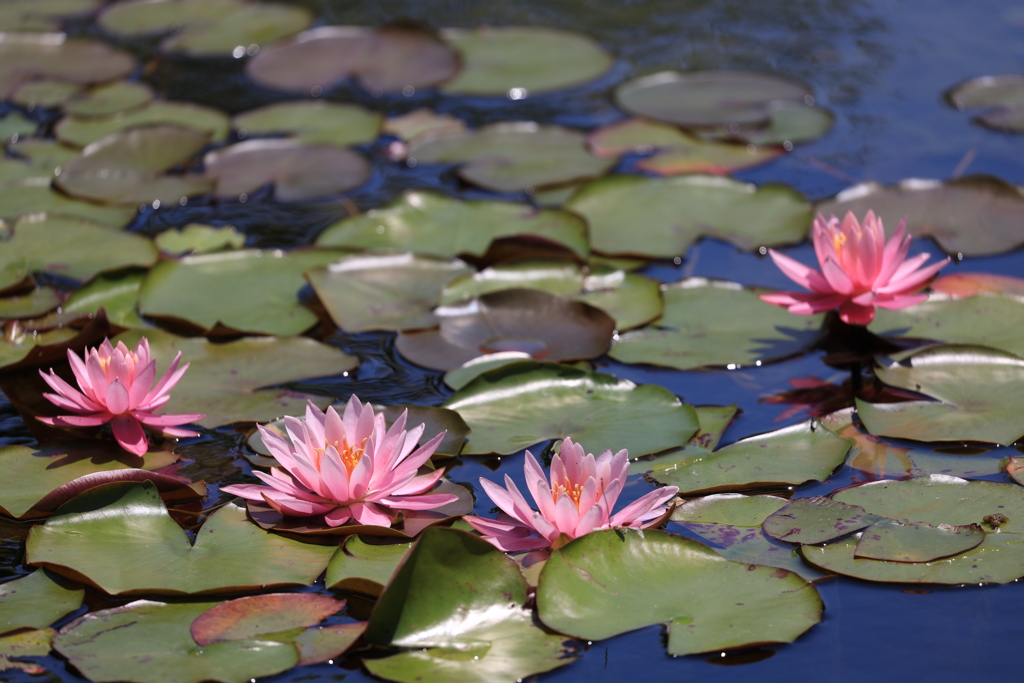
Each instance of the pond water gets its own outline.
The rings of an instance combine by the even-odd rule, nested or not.
[[[761,166],[731,175],[757,184],[786,183],[813,201],[822,201],[860,181],[896,182],[909,178],[947,179],[963,174],[991,174],[1015,185],[1024,184],[1024,138],[983,128],[944,101],[945,90],[977,76],[1020,72],[1024,67],[1024,8],[998,0],[846,3],[833,0],[775,0],[770,2],[637,0],[610,3],[569,0],[497,3],[304,0],[291,3],[311,9],[322,24],[375,26],[407,18],[436,28],[520,25],[556,27],[590,35],[616,58],[607,74],[580,87],[517,99],[443,95],[428,89],[408,95],[374,96],[361,88],[344,86],[328,93],[331,101],[354,102],[392,116],[423,107],[461,118],[473,127],[504,121],[529,120],[591,130],[626,118],[609,94],[623,80],[666,69],[744,69],[775,72],[804,82],[836,119],[827,134]],[[1014,656],[1004,645],[1024,639],[1024,587],[1018,582],[997,586],[924,586],[874,583],[833,576],[816,583],[826,606],[823,620],[795,642],[720,654],[673,657],[666,654],[662,626],[653,626],[591,644],[576,663],[536,677],[544,681],[620,681],[639,674],[664,680],[747,681],[815,680],[839,683],[866,680],[1013,680]],[[361,147],[373,159],[370,179],[337,202],[277,203],[263,190],[243,202],[199,199],[178,207],[142,208],[128,228],[147,235],[194,222],[236,226],[251,247],[290,248],[311,244],[325,227],[351,212],[379,207],[408,188],[433,189],[462,198],[524,199],[523,193],[492,193],[463,184],[449,168],[395,164],[385,157],[388,138]],[[741,413],[725,431],[722,444],[803,421],[814,407],[764,400],[790,391],[792,379],[810,377],[840,384],[849,375],[825,364],[820,351],[757,367],[680,371],[597,358],[594,369],[638,383],[662,385],[691,405],[737,405]],[[361,359],[359,369],[347,375],[288,384],[290,389],[345,399],[354,392],[367,402],[439,405],[452,393],[438,372],[420,368],[395,354],[393,333],[336,331],[323,340]],[[143,79],[169,99],[197,102],[234,114],[281,99],[281,94],[251,85],[238,60],[157,58],[154,40],[125,42],[144,63]],[[792,285],[768,258],[711,238],[691,246],[684,259],[655,261],[639,272],[666,283],[695,275],[788,291]],[[218,486],[249,480],[244,431],[222,426],[178,448],[191,461],[178,473],[211,484],[207,508],[229,499]],[[476,479],[508,473],[522,486],[523,451],[497,460],[463,457],[447,474],[479,491]],[[347,659],[344,664],[298,667],[265,681],[379,681]],[[1017,276],[1024,268],[1021,251],[958,259],[944,272],[975,271]],[[11,404],[0,400],[0,445],[33,444],[33,438]],[[3,672],[12,682],[84,680],[60,658],[47,657],[43,674]],[[797,488],[797,496],[823,495],[868,478],[845,464],[826,481]],[[25,574],[22,540],[0,541],[0,577]],[[1018,454],[1012,446],[969,457],[982,464]],[[784,251],[804,263],[814,263],[813,248],[807,242]],[[916,239],[910,252],[945,256],[930,239]],[[88,20],[70,23],[71,33],[102,35]],[[626,489],[631,499],[651,487],[639,478]],[[492,503],[479,495],[475,514],[489,516]],[[636,157],[626,157],[615,169],[631,173]],[[971,477],[1007,481],[1002,472]],[[93,594],[92,608],[111,604]],[[680,525],[669,523],[669,531],[689,535]],[[37,121],[57,117],[37,110]]]

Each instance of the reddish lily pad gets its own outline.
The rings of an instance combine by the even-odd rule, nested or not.
[[[309,593],[278,593],[249,596],[216,605],[196,618],[189,631],[198,645],[206,646],[219,642],[253,639],[264,635],[313,626],[345,607],[345,600],[337,600],[329,596]]]
[[[107,82],[123,78],[135,68],[135,59],[128,53],[111,47],[102,42],[81,38],[68,38],[62,33],[0,33],[0,99],[7,99],[23,83],[39,78],[59,80],[83,85]]]
[[[260,85],[290,92],[322,92],[353,75],[370,92],[395,92],[432,86],[450,78],[459,69],[459,60],[455,52],[428,30],[413,25],[403,24],[373,28],[349,26],[323,26],[306,31],[291,39],[262,49],[247,65],[247,74]]]
[[[1004,469],[1013,481],[1023,486],[1024,486],[1024,457],[1009,457]]]
[[[825,497],[816,497],[796,499],[775,512],[764,520],[764,530],[772,537],[792,543],[807,544],[819,544],[864,529],[884,520],[884,518],[866,512],[862,507],[844,504]]]
[[[982,294],[1001,294],[1024,297],[1024,279],[1009,276],[978,272],[960,272],[939,277],[931,283],[930,290],[958,298],[970,297]]]
[[[169,125],[194,129],[208,134],[214,143],[226,138],[229,128],[229,119],[224,113],[212,108],[186,102],[154,101],[147,105],[105,116],[65,116],[56,126],[54,131],[60,142],[78,147],[85,147],[109,135],[132,128],[147,126]]]
[[[380,594],[412,547],[412,542],[380,544],[368,544],[362,537],[353,535],[348,537],[335,553],[326,569],[325,584],[329,589],[350,591],[376,597]]]
[[[919,523],[902,523],[895,520],[882,520],[863,530],[853,555],[858,558],[914,563],[920,563],[961,554],[980,545],[985,539],[985,532],[979,524],[956,526],[941,524],[936,526]]]
[[[40,629],[48,626],[67,614],[75,610],[82,604],[84,589],[61,578],[56,578],[44,570],[37,570],[31,574],[0,584],[0,634],[26,628]]]
[[[247,136],[274,134],[287,134],[309,144],[330,144],[340,146],[353,145],[371,142],[377,137],[381,127],[381,115],[359,106],[351,104],[339,104],[320,101],[299,101],[275,103],[239,114],[232,119],[232,127]]]

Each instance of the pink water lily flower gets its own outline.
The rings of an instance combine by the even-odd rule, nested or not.
[[[252,501],[265,502],[283,515],[306,517],[323,515],[328,526],[336,527],[353,520],[359,524],[390,526],[401,511],[431,510],[458,500],[456,495],[428,493],[443,476],[443,468],[418,476],[418,470],[431,457],[446,433],[442,432],[420,447],[415,447],[425,428],[423,424],[406,431],[406,411],[387,430],[384,414],[374,412],[370,404],[362,404],[353,394],[340,417],[332,406],[325,413],[311,403],[307,404],[305,420],[289,417],[284,418],[288,440],[260,425],[259,429],[265,444],[282,467],[272,467],[269,474],[253,471],[254,475],[268,485],[230,485],[222,490]]]
[[[106,338],[98,348],[86,349],[82,359],[69,349],[67,353],[71,368],[81,391],[74,388],[50,370],[48,374],[40,370],[41,376],[57,394],[42,394],[53,404],[76,414],[53,417],[37,417],[43,423],[64,427],[94,427],[110,422],[114,437],[123,448],[137,455],[146,454],[149,444],[142,425],[154,428],[169,436],[180,437],[197,436],[197,432],[176,427],[204,418],[203,414],[160,415],[154,412],[168,402],[170,391],[181,379],[190,364],[177,368],[182,353],[177,354],[164,374],[156,383],[156,361],[150,358],[149,342],[144,336],[137,344],[135,351],[130,351],[121,341],[114,348]]]
[[[768,250],[774,262],[791,280],[812,291],[808,293],[770,293],[759,296],[763,301],[786,308],[794,314],[808,315],[838,308],[840,317],[844,322],[854,325],[867,325],[872,321],[875,307],[901,309],[924,301],[928,295],[918,293],[926,284],[950,259],[922,267],[930,256],[924,253],[907,260],[910,236],[904,236],[906,219],[901,221],[894,235],[886,242],[882,221],[869,210],[861,225],[850,211],[841,222],[833,215],[827,222],[819,213],[813,224],[813,243],[821,269],[817,271],[773,250]]]
[[[629,467],[627,450],[620,450],[614,456],[608,449],[596,457],[585,453],[583,447],[567,437],[562,444],[560,453],[553,456],[550,471],[550,481],[534,456],[527,450],[524,467],[527,487],[539,507],[539,513],[531,507],[509,476],[504,476],[507,489],[481,477],[480,482],[487,494],[504,511],[494,520],[469,515],[464,519],[481,533],[485,539],[503,551],[512,552],[558,547],[568,541],[596,530],[618,527],[644,528],[656,523],[667,511],[666,503],[678,493],[678,487],[666,486],[650,492],[613,514],[612,510],[626,482]]]

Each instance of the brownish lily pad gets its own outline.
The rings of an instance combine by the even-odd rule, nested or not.
[[[329,596],[315,594],[278,593],[243,597],[220,604],[205,612],[193,621],[190,630],[192,636],[198,645],[205,646],[218,642],[248,639],[298,628],[305,628],[316,625],[325,618],[341,610],[346,604],[344,600],[338,600]]]
[[[979,272],[960,272],[939,277],[931,283],[930,287],[932,291],[958,298],[976,296],[980,294],[1002,294],[1024,298],[1024,279],[1002,275]]]
[[[40,78],[54,79],[83,85],[108,82],[124,77],[135,68],[135,59],[128,53],[111,47],[101,42],[83,38],[68,38],[64,33],[0,33],[0,99],[6,99],[25,82]]]

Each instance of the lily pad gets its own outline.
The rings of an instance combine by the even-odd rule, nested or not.
[[[280,201],[299,201],[338,193],[358,187],[370,177],[370,167],[365,158],[356,152],[346,148],[329,145],[314,145],[291,139],[253,139],[208,153],[204,159],[207,177],[216,181],[216,195],[223,197],[236,197],[253,192],[268,184],[275,184],[274,197]]]
[[[915,563],[926,562],[963,553],[981,544],[986,535],[979,523],[957,526],[941,524],[937,526],[918,523],[903,523],[893,520],[878,521],[861,533],[854,555],[859,558]]]
[[[1016,74],[995,76],[982,76],[957,85],[945,94],[947,98],[958,110],[986,108],[973,119],[986,127],[1005,132],[1024,132],[1024,76]]]
[[[62,143],[83,148],[112,134],[132,128],[167,125],[188,128],[207,134],[211,142],[219,142],[227,136],[230,124],[227,116],[218,110],[196,104],[184,102],[154,101],[145,106],[107,116],[82,117],[69,115],[59,121],[53,131]]]
[[[245,46],[265,44],[293,35],[307,28],[313,21],[312,14],[303,8],[273,3],[252,3],[241,0],[129,0],[108,7],[99,17],[100,26],[110,32],[124,36],[140,36],[171,33],[160,44],[160,50],[167,52],[178,52],[197,57],[234,54],[239,57],[245,56]],[[234,52],[239,45],[243,47],[241,55]]]
[[[872,403],[857,399],[857,411],[867,430],[875,435],[930,441],[978,441],[1009,444],[1024,434],[1024,416],[1016,407],[1024,398],[1024,359],[1006,352],[980,346],[948,345],[927,348],[913,353],[901,362],[875,368],[876,376],[887,385],[924,394],[934,399],[889,403]]]
[[[192,623],[190,633],[198,645],[205,646],[220,642],[254,639],[260,636],[313,626],[345,607],[345,600],[337,600],[329,596],[309,593],[277,593],[243,597],[214,606],[196,618]]]
[[[968,256],[986,256],[1004,253],[1024,245],[1024,197],[1015,187],[998,178],[984,175],[973,175],[947,181],[912,179],[905,180],[893,186],[884,186],[877,183],[863,183],[844,190],[833,198],[818,205],[817,210],[824,215],[844,216],[848,210],[859,216],[871,209],[892,230],[906,216],[906,229],[913,236],[932,237],[946,253]]]
[[[460,68],[457,54],[428,30],[408,23],[372,28],[349,26],[322,26],[304,32],[290,40],[272,45],[262,50],[247,64],[246,72],[255,82],[267,87],[293,92],[322,92],[351,76],[356,77],[363,87],[373,92],[411,92],[407,89],[430,87],[450,78]]]
[[[589,224],[592,248],[603,253],[631,255],[658,258],[682,256],[693,242],[702,237],[712,237],[730,242],[741,249],[750,251],[764,245],[773,246],[799,243],[803,238],[811,221],[811,208],[797,191],[787,186],[768,184],[759,187],[727,178],[697,175],[658,179],[619,175],[588,183],[567,203],[566,208],[583,216]],[[624,231],[622,225],[634,226],[632,230]]]
[[[613,165],[613,160],[596,157],[587,150],[585,134],[562,127],[525,122],[504,122],[465,132],[420,138],[411,144],[408,151],[409,160],[419,163],[459,163],[458,175],[468,182],[497,192],[514,192],[587,180],[601,175]]]
[[[94,681],[135,681],[139,683],[199,683],[203,681],[220,681],[224,683],[245,683],[253,678],[271,675],[291,668],[299,662],[295,645],[265,640],[230,641],[203,647],[197,645],[188,631],[192,621],[217,603],[208,602],[168,604],[146,600],[139,600],[122,606],[89,613],[68,625],[54,639],[54,648],[64,656],[85,676]]]
[[[615,323],[606,313],[592,306],[532,289],[510,289],[483,295],[464,303],[435,308],[433,315],[440,321],[439,329],[401,334],[396,340],[395,347],[402,356],[421,366],[444,371],[455,369],[474,357],[489,353],[514,350],[528,352],[534,359],[553,361],[593,358],[603,355],[612,339]]]
[[[733,367],[756,364],[794,355],[809,348],[818,338],[824,315],[794,316],[784,309],[768,305],[758,299],[757,292],[732,283],[712,281],[701,278],[690,278],[661,286],[665,313],[650,326],[621,334],[613,341],[609,356],[626,363],[645,363],[681,369],[689,369],[712,365]],[[721,311],[729,311],[729,315],[723,316]]]
[[[194,254],[203,254],[217,251],[239,249],[244,246],[246,238],[245,234],[239,232],[232,226],[217,226],[195,223],[191,223],[182,228],[166,230],[156,235],[155,240],[156,245],[163,253],[175,255]]]
[[[768,643],[791,642],[819,621],[823,606],[816,589],[799,576],[783,569],[729,562],[697,542],[660,531],[607,530],[590,533],[553,552],[540,576],[537,592],[538,616],[547,626],[582,639],[598,640],[661,622],[668,622],[668,653],[674,655],[692,654]]]
[[[32,139],[25,139],[9,145],[7,150],[15,156],[4,158],[0,164],[0,181],[21,181],[33,178],[45,178],[47,184],[55,175],[56,170],[68,161],[78,155],[77,150],[60,144],[54,140]]]
[[[735,493],[709,495],[684,501],[675,508],[670,518],[673,522],[708,523],[715,523],[741,527],[759,526],[772,514],[789,503],[787,499],[776,496],[764,495],[747,495]]]
[[[0,671],[10,668],[11,663],[7,657],[42,657],[50,653],[52,638],[56,633],[53,629],[45,628],[8,635],[0,638],[0,667]]]
[[[26,546],[26,561],[87,582],[110,594],[153,593],[190,594],[238,592],[278,585],[309,585],[326,566],[333,548],[307,544],[265,532],[247,519],[244,508],[229,503],[212,514],[197,532],[194,547],[183,529],[171,518],[152,484],[118,483],[91,489],[60,508],[44,525],[32,527]]]
[[[38,127],[38,123],[27,118],[15,111],[8,113],[0,119],[0,143],[5,145],[12,142],[16,142],[21,138],[30,138]]]
[[[0,218],[12,220],[30,214],[46,213],[52,216],[66,216],[103,224],[113,228],[120,228],[127,224],[135,212],[134,208],[113,206],[103,206],[88,202],[71,199],[65,195],[51,189],[48,176],[42,184],[33,179],[24,183],[0,183]]]
[[[466,124],[459,118],[446,114],[439,114],[425,108],[421,108],[399,116],[389,117],[383,122],[382,131],[406,141],[410,141],[421,135],[433,135],[457,133],[464,133],[467,129]]]
[[[62,105],[74,96],[82,91],[81,85],[59,81],[42,80],[28,82],[20,86],[10,97],[10,101],[28,108],[43,107],[56,107]],[[0,137],[7,141],[11,136],[7,134],[9,124],[6,118],[0,123]],[[18,135],[19,138],[30,136],[36,128],[36,124],[26,119],[26,123],[31,125],[27,132]]]
[[[37,570],[31,574],[0,584],[0,634],[24,628],[40,629],[48,626],[67,614],[75,610],[82,604],[84,589],[62,579],[56,579],[44,570]]]
[[[350,591],[376,597],[381,593],[412,546],[412,542],[383,544],[369,544],[360,536],[354,535],[348,537],[335,553],[328,565],[325,578],[325,585],[329,588],[336,590]]]
[[[135,81],[118,81],[108,84],[95,87],[81,93],[77,93],[62,105],[67,113],[80,117],[101,116],[107,116],[147,105],[153,99],[154,95],[152,88],[143,82]]]
[[[1007,460],[1005,467],[1005,471],[1013,481],[1020,485],[1024,486],[1024,458],[1012,457]]]
[[[88,284],[76,290],[64,303],[62,309],[66,313],[80,313],[84,315],[91,314],[103,307],[111,323],[124,328],[139,328],[148,326],[137,316],[138,291],[144,277],[144,273],[133,273],[119,277],[97,276]]]
[[[338,222],[328,227],[316,240],[319,246],[373,249],[409,250],[418,253],[444,257],[464,255],[483,256],[494,240],[507,237],[522,236],[563,245],[584,258],[588,252],[586,223],[578,217],[562,211],[538,210],[523,204],[490,200],[462,201],[427,192],[407,191],[389,205]]]
[[[472,268],[462,260],[420,256],[407,253],[354,255],[343,258],[332,264],[309,269],[305,275],[336,325],[350,333],[371,330],[398,330],[431,327],[439,321],[431,311],[437,304],[441,289],[453,278],[473,272]]]
[[[248,136],[274,134],[286,134],[308,144],[329,144],[341,146],[361,144],[374,141],[380,132],[382,115],[354,104],[340,104],[318,101],[298,101],[271,104],[235,116],[232,120],[232,127]]]
[[[118,204],[160,203],[177,204],[181,198],[207,193],[212,189],[212,183],[199,175],[164,175],[165,169],[185,162],[209,142],[209,134],[195,129],[169,125],[156,125],[116,132],[87,146],[80,156],[65,163],[54,183],[70,195],[94,201]]]
[[[62,298],[58,292],[50,287],[40,287],[25,295],[0,298],[0,320],[36,318],[56,308],[61,304]]]
[[[442,87],[449,94],[501,96],[520,99],[529,95],[581,85],[600,76],[611,68],[614,59],[591,39],[578,33],[537,26],[517,27],[486,27],[473,30],[447,29],[442,34],[446,42],[454,46],[462,57],[463,67],[461,72]]]
[[[333,347],[302,337],[273,337],[245,338],[222,344],[213,344],[203,338],[183,338],[158,330],[126,332],[117,338],[133,348],[142,335],[148,337],[152,357],[158,358],[158,376],[179,350],[191,367],[171,394],[171,399],[162,409],[165,413],[200,412],[207,416],[196,424],[209,428],[235,422],[252,421],[267,422],[284,415],[301,414],[308,399],[323,408],[331,402],[330,397],[268,387],[314,377],[336,375],[354,369],[358,360]]]
[[[1000,294],[1024,297],[1024,279],[1002,275],[979,272],[960,272],[939,277],[930,284],[931,291],[957,298],[961,298],[985,294]]]
[[[101,6],[101,0],[10,0],[0,5],[0,26],[3,26],[5,31],[43,31],[58,30],[64,19],[92,13]]]
[[[85,85],[113,81],[128,75],[135,67],[135,60],[129,53],[113,48],[102,42],[83,38],[69,38],[62,33],[8,33],[0,43],[0,99],[6,99],[24,83],[37,79],[50,79]]]
[[[800,544],[819,544],[867,528],[877,523],[885,521],[885,518],[868,513],[862,507],[841,503],[825,497],[816,497],[796,499],[775,512],[764,520],[763,526],[766,533],[777,539]]]
[[[444,381],[447,386],[454,390],[460,389],[482,374],[496,368],[523,361],[533,362],[532,357],[527,353],[519,351],[507,351],[479,356],[466,362],[458,368],[445,373]]]
[[[560,365],[520,362],[484,373],[451,396],[444,406],[459,413],[472,428],[462,454],[509,454],[547,440],[569,437],[585,446],[588,452],[599,453],[606,449],[627,449],[632,457],[663,451],[685,442],[697,430],[698,422],[692,407],[684,404],[668,390],[656,385],[639,385],[604,374]]]
[[[737,142],[758,145],[780,145],[788,151],[793,144],[810,141],[820,137],[829,131],[833,124],[834,118],[831,112],[823,107],[810,105],[805,101],[784,101],[772,101],[767,107],[768,123],[741,125],[729,124],[697,129],[696,133],[702,140]]]
[[[305,284],[302,274],[307,270],[327,264],[338,257],[338,252],[327,250],[309,250],[284,253],[279,251],[245,250],[185,257],[179,260],[163,260],[148,273],[139,290],[139,308],[143,315],[189,322],[208,332],[216,328],[225,328],[244,332],[283,335],[298,335],[316,324],[317,316],[299,302],[298,292]]]

